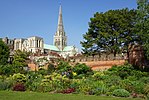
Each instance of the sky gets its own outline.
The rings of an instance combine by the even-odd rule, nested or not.
[[[87,33],[88,27],[88,22],[90,22],[90,18],[97,12],[105,12],[112,9],[114,9],[112,10],[126,8],[132,9],[136,9],[137,7],[136,0],[0,0],[0,38],[2,38],[7,37],[12,39],[15,38],[27,38],[33,36],[38,36],[43,38],[45,44],[53,44],[53,37],[57,29],[58,17],[60,2],[62,6],[63,22],[65,31],[68,39],[67,42],[68,45],[74,45],[81,50],[81,46],[80,41],[83,41],[83,34]]]

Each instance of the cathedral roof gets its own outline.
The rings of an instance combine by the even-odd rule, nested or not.
[[[44,44],[44,49],[49,49],[53,51],[60,51],[56,46],[52,45]]]
[[[67,46],[62,50],[66,52],[69,51],[70,51],[76,48],[73,46]]]

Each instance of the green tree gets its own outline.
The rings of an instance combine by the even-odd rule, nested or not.
[[[27,61],[29,54],[30,53],[19,51],[21,50],[17,50],[16,52],[15,50],[15,53],[13,57],[13,62],[12,63],[15,68],[15,72],[20,72],[24,71],[24,67],[27,67]]]
[[[8,62],[9,55],[10,51],[9,53],[9,48],[0,38],[0,65],[6,65]]]
[[[116,56],[116,54],[122,51],[122,48],[126,50],[127,50],[129,43],[134,41],[134,37],[135,37],[133,30],[136,17],[136,11],[134,10],[123,9],[121,10],[110,10],[104,13],[98,13],[94,14],[94,17],[90,19],[88,32],[87,33],[83,35],[84,39],[85,40],[81,42],[83,48],[83,52],[88,55],[92,55],[99,54],[102,52],[100,51],[105,51],[107,53],[113,53],[115,58]]]
[[[149,35],[149,30],[148,32],[149,28],[148,25],[149,27],[149,1],[147,0],[136,0],[138,1],[137,4],[138,2],[137,17],[137,22],[135,27],[136,31],[136,32],[138,35],[138,40],[139,38],[138,43],[141,45],[143,45],[145,52],[147,58],[149,59],[149,37],[148,39]]]

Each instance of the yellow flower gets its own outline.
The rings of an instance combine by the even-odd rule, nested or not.
[[[77,74],[78,73],[72,72],[73,76],[76,76]]]

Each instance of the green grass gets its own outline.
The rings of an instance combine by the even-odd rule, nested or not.
[[[0,100],[143,100],[141,99],[124,98],[111,97],[103,96],[91,96],[85,95],[69,94],[57,94],[43,93],[27,92],[20,92],[4,91],[0,91]]]

